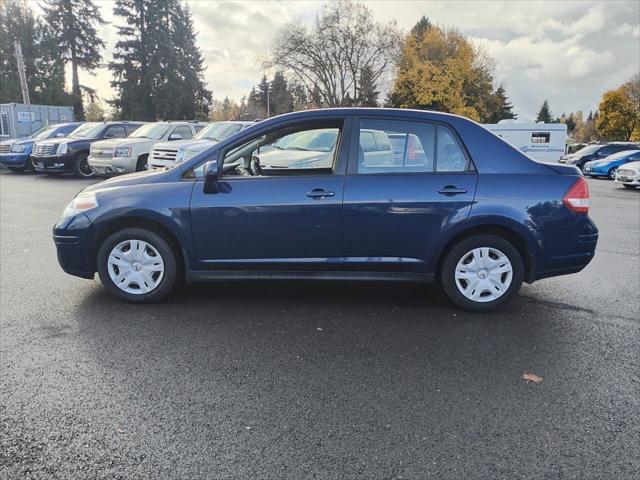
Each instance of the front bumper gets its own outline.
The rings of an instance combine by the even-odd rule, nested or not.
[[[59,156],[32,156],[32,163],[35,170],[39,172],[64,173],[73,171],[73,157],[67,155]]]
[[[89,219],[83,212],[72,217],[61,219],[53,228],[53,239],[56,246],[58,262],[64,271],[69,274],[80,277],[89,279],[93,278],[96,270],[93,252],[93,240],[96,232],[95,228]]]
[[[88,159],[88,163],[91,168],[97,175],[104,176],[112,176],[136,172],[136,165],[137,161],[131,157],[122,157],[100,158],[89,156]]]
[[[10,153],[6,154],[0,154],[0,164],[9,167],[24,167],[28,166],[29,158],[30,153]]]
[[[618,173],[615,180],[617,182],[626,185],[640,186],[640,174],[637,174],[633,176],[627,175],[621,175]]]
[[[586,176],[601,177],[608,176],[608,171],[606,171],[600,168],[595,168],[584,165],[583,174]]]

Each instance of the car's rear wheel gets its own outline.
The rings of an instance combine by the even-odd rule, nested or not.
[[[614,180],[616,176],[616,172],[617,168],[611,168],[608,173],[608,177],[610,180]]]
[[[448,252],[442,265],[440,277],[444,290],[452,301],[463,309],[474,312],[489,312],[498,309],[510,300],[520,289],[524,276],[524,264],[520,254],[517,249],[512,243],[500,236],[488,234],[481,234],[464,239],[453,246]]]
[[[89,178],[95,175],[88,163],[88,153],[82,153],[77,155],[74,161],[73,167],[74,173],[76,177],[85,178]]]
[[[167,240],[157,233],[150,230],[139,228],[127,228],[110,235],[100,246],[97,257],[97,270],[103,284],[109,293],[119,298],[136,303],[147,303],[159,300],[168,294],[176,284],[177,270],[176,255]]]
[[[149,169],[148,164],[148,155],[141,155],[138,159],[136,167],[136,171],[138,172],[145,171]]]

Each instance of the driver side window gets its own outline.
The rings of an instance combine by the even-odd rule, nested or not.
[[[254,137],[240,145],[226,152],[223,159],[223,177],[233,177],[291,175],[328,174],[332,173],[338,148],[341,126],[335,122],[303,126],[285,127],[258,137]]]

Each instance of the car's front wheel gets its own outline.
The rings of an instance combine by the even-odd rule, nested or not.
[[[79,153],[74,160],[73,169],[76,177],[84,178],[88,178],[94,176],[94,172],[91,168],[88,162],[88,153]]]
[[[617,168],[611,168],[608,173],[608,177],[610,180],[614,180],[616,176],[616,172]]]
[[[520,289],[524,276],[524,264],[520,254],[515,246],[503,237],[489,234],[480,234],[462,240],[453,246],[448,252],[442,265],[440,277],[443,288],[451,300],[463,309],[474,312],[489,312],[498,309],[510,300]]]
[[[167,240],[157,233],[150,230],[139,228],[127,228],[110,235],[100,246],[97,256],[97,268],[101,281],[110,294],[127,301],[139,303],[147,303],[159,300],[168,294],[176,284],[177,270],[176,255]]]

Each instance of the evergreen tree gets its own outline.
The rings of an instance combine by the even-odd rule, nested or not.
[[[72,92],[76,119],[84,120],[84,111],[82,99],[82,89],[88,89],[79,83],[79,68],[90,72],[99,66],[102,59],[101,50],[106,44],[98,37],[96,27],[105,23],[101,16],[99,8],[90,0],[45,0],[43,7],[45,19],[55,37],[58,46],[66,61],[70,63],[72,68]]]
[[[504,88],[501,84],[496,90],[493,95],[494,102],[492,106],[492,112],[489,118],[489,123],[497,123],[501,120],[506,119],[516,119],[517,115],[512,112],[513,107],[509,101]]]
[[[292,93],[289,89],[288,83],[282,72],[278,71],[275,74],[270,86],[270,110],[272,115],[277,115],[293,111],[294,101]]]
[[[71,105],[71,99],[64,89],[64,62],[50,28],[35,18],[33,12],[24,1],[13,1],[0,3],[0,103],[13,102],[22,102],[22,97],[13,42],[18,41],[22,49],[31,103],[40,104]]]
[[[376,89],[376,85],[373,77],[373,73],[370,68],[366,67],[362,69],[359,80],[359,97],[357,100],[358,105],[366,107],[378,107],[378,99],[379,93]]]
[[[109,66],[115,76],[111,84],[116,89],[116,96],[112,103],[120,118],[128,118],[142,120],[206,118],[211,101],[211,92],[207,90],[203,78],[204,67],[201,54],[197,46],[190,11],[175,0],[117,0],[113,13],[124,21],[118,27],[119,40],[116,44],[113,61]]]
[[[536,122],[553,123],[553,118],[548,101],[545,99],[537,115]]]
[[[418,37],[424,34],[428,29],[432,27],[431,23],[427,17],[423,15],[419,21],[413,26],[410,32],[410,35]]]
[[[269,100],[270,92],[270,84],[267,79],[266,75],[263,76],[260,82],[257,86],[256,92],[259,103],[258,104],[265,112],[265,116],[271,116],[272,112],[270,111],[271,107]]]

